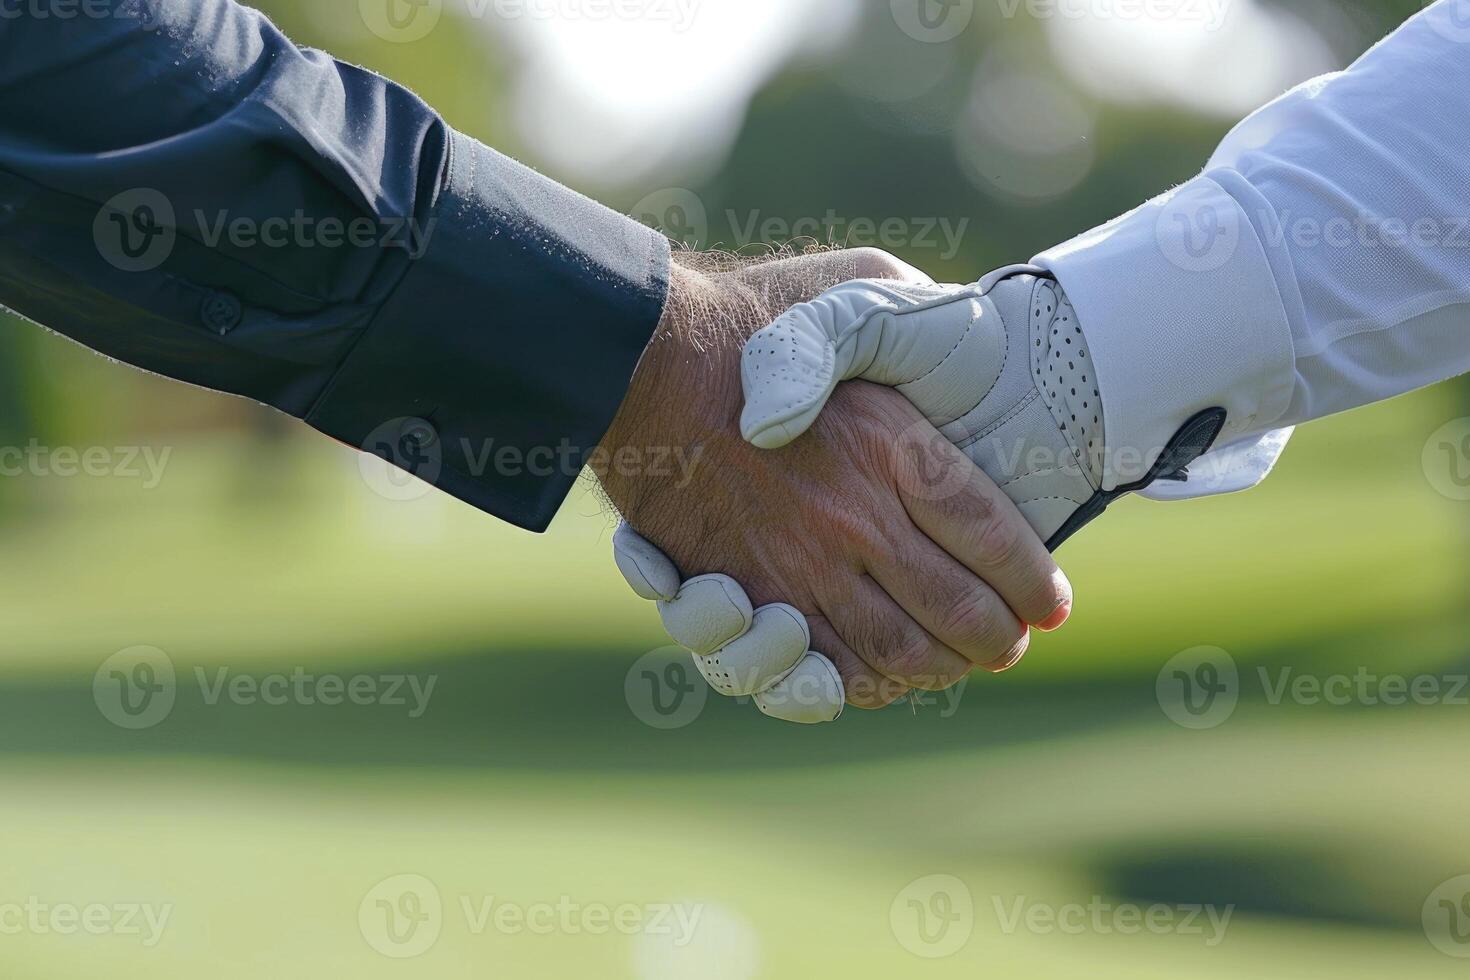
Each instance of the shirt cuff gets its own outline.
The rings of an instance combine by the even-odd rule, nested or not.
[[[546,529],[580,472],[585,458],[609,428],[646,344],[657,326],[667,294],[670,251],[665,237],[556,183],[462,134],[451,133],[447,172],[431,214],[422,218],[418,255],[305,419],[329,435],[377,455],[490,514],[536,532]]]
[[[1198,178],[1116,220],[1046,252],[1033,261],[1054,274],[1074,306],[1091,352],[1105,418],[1104,489],[1112,490],[1143,478],[1184,423],[1205,409],[1224,408],[1228,418],[1212,452],[1190,467],[1191,479],[1154,496],[1172,499],[1245,489],[1265,478],[1290,432],[1261,433],[1286,412],[1294,385],[1294,355],[1288,318],[1262,239],[1242,205],[1211,175]]]

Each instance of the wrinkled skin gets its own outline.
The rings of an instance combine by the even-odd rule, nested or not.
[[[838,668],[853,706],[876,709],[913,689],[944,690],[976,668],[1005,671],[1025,655],[1032,625],[1055,629],[1071,608],[1071,586],[1013,504],[896,391],[864,383],[842,384],[810,432],[785,449],[765,452],[744,442],[737,427],[741,404],[739,361],[743,341],[787,307],[851,278],[915,279],[923,276],[882,251],[861,250],[800,257],[712,275],[677,269],[669,307],[602,448],[607,454],[597,472],[609,496],[633,528],[663,550],[686,575],[720,572],[743,584],[753,603],[787,602],[807,615],[813,642]],[[685,477],[658,476],[615,460],[651,459],[677,446],[694,464]]]

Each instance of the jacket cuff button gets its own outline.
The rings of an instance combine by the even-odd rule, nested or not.
[[[204,301],[201,308],[201,319],[205,326],[220,335],[226,334],[237,326],[243,318],[243,307],[238,298],[226,291],[214,291]]]

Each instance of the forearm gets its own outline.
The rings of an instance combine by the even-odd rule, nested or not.
[[[1457,2],[1435,3],[1342,73],[1303,86],[1241,125],[1224,142],[1210,165],[1238,178],[1233,192],[1267,249],[1292,335],[1295,379],[1290,403],[1274,425],[1293,425],[1381,400],[1470,371],[1470,333],[1465,328],[1470,286],[1470,32],[1457,22]]]
[[[1110,444],[1157,445],[1157,433],[1199,409],[1220,404],[1231,411],[1223,442],[1248,443],[1267,432],[1389,397],[1470,370],[1470,343],[1461,327],[1470,290],[1470,213],[1463,188],[1470,185],[1470,45],[1453,21],[1453,4],[1440,3],[1421,13],[1345,72],[1309,82],[1249,117],[1228,136],[1202,176],[1131,214],[1041,256],[1071,296],[1096,355]]]
[[[66,19],[29,16],[24,5],[0,19],[0,85],[7,109],[0,119],[0,303],[111,356],[159,373],[271,404],[350,444],[362,446],[403,419],[422,420],[435,435],[434,466],[419,475],[475,505],[527,527],[543,528],[576,477],[580,459],[604,435],[663,307],[669,251],[663,238],[456,133],[413,93],[378,76],[292,44],[259,13],[225,0],[114,0],[116,16]],[[525,465],[500,466],[496,455],[507,448]]]

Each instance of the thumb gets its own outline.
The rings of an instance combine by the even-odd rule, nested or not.
[[[747,342],[742,359],[742,381],[745,399],[740,428],[745,439],[761,449],[777,449],[794,441],[815,422],[839,382],[860,379],[895,387],[909,384],[934,372],[964,340],[983,308],[984,299],[974,288],[869,280],[844,283],[807,302],[793,307]]]

